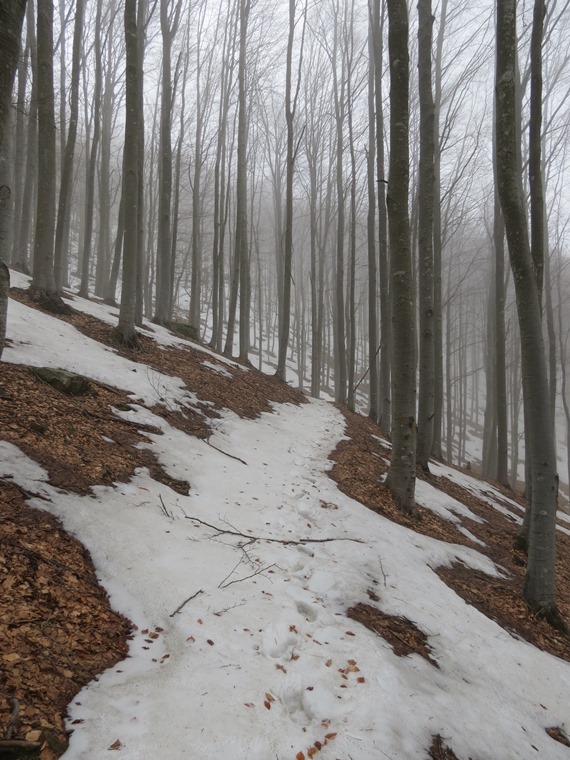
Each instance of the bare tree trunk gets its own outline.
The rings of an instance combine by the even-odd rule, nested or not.
[[[390,466],[386,482],[401,509],[412,514],[416,513],[415,499],[416,435],[415,409],[416,405],[415,316],[414,312],[411,249],[408,203],[409,181],[409,78],[408,17],[406,0],[387,0],[389,28],[390,86],[390,164],[387,200],[390,248],[393,338],[392,349],[392,445]]]
[[[7,132],[10,122],[11,101],[14,78],[17,67],[20,50],[20,40],[25,8],[25,0],[13,0],[0,5],[0,50],[2,50],[2,60],[0,64],[0,156],[7,142]],[[5,342],[9,288],[10,284],[9,271],[3,260],[0,264],[0,358],[1,358]],[[2,203],[11,196],[11,186],[1,184],[0,189],[0,199]]]
[[[247,33],[251,0],[240,0],[240,54],[238,70],[239,101],[238,110],[237,174],[236,181],[236,231],[235,235],[236,257],[239,261],[239,289],[240,293],[239,314],[239,358],[245,362],[249,362],[248,355],[249,350],[250,280],[248,237],[247,188],[247,152],[248,130],[246,81],[246,67]]]
[[[154,321],[160,324],[168,322],[172,316],[170,312],[172,277],[171,205],[172,201],[172,145],[171,138],[172,102],[172,73],[171,56],[172,42],[177,30],[181,7],[180,1],[171,19],[169,12],[169,0],[160,0],[160,24],[162,39],[162,79],[161,102],[159,161],[160,166],[159,175],[158,238],[157,267],[157,282]]]
[[[54,11],[52,3],[41,3],[38,8],[37,29],[38,92],[42,93],[38,105],[38,151],[39,161],[36,224],[34,246],[33,278],[30,288],[33,298],[45,309],[56,312],[69,312],[70,309],[55,292],[54,263],[55,201],[56,177],[56,137],[53,76],[53,15]]]
[[[389,261],[386,196],[384,131],[382,78],[383,74],[383,46],[384,4],[377,0],[371,0],[373,4],[374,79],[375,85],[376,135],[376,166],[378,193],[378,223],[379,231],[378,266],[380,297],[380,345],[379,404],[378,424],[388,433],[391,426],[391,345],[392,326],[391,322]]]
[[[368,355],[370,388],[369,395],[369,417],[376,422],[379,417],[378,335],[376,232],[376,190],[375,185],[376,153],[375,106],[374,95],[375,91],[374,68],[374,11],[369,1],[368,50],[369,59],[368,82],[368,137],[367,160],[367,190],[368,198],[367,221],[368,285]]]
[[[125,0],[124,13],[124,22],[126,49],[126,96],[125,141],[123,157],[123,193],[124,229],[122,284],[119,319],[116,334],[117,340],[130,347],[139,346],[135,326],[136,279],[137,257],[139,182],[139,111],[140,107],[139,94],[139,46],[137,24],[137,0]]]
[[[77,0],[75,6],[75,18],[73,44],[69,120],[62,167],[55,236],[54,265],[55,286],[57,291],[61,292],[67,279],[67,274],[64,270],[64,263],[67,259],[64,252],[65,232],[68,222],[73,174],[74,157],[78,123],[79,97],[80,62],[84,17],[84,0]]]
[[[93,98],[93,133],[86,180],[85,211],[85,220],[82,261],[81,280],[79,294],[85,298],[89,298],[89,287],[93,230],[93,225],[95,198],[95,187],[97,160],[99,146],[101,126],[101,115],[100,111],[102,83],[101,38],[102,0],[97,0],[95,27],[95,44],[94,48],[95,60],[95,80]]]
[[[495,393],[497,432],[496,478],[505,487],[509,487],[508,468],[508,433],[507,410],[506,367],[505,299],[504,254],[504,224],[498,196],[495,189],[494,230],[495,266],[495,307],[494,311],[495,321]]]
[[[418,200],[419,204],[418,233],[419,324],[420,337],[419,346],[419,378],[417,460],[424,471],[429,471],[429,459],[432,453],[434,424],[435,365],[434,342],[434,278],[433,241],[434,175],[434,140],[435,118],[431,81],[432,40],[433,18],[430,0],[418,0],[418,54],[420,117],[420,148]]]
[[[520,167],[517,157],[516,102],[515,84],[516,76],[516,0],[498,0],[497,7],[496,128],[498,190],[504,217],[511,265],[516,293],[517,310],[521,334],[521,356],[523,372],[523,391],[527,412],[528,438],[532,471],[532,501],[527,572],[525,577],[524,596],[533,610],[562,626],[555,604],[555,550],[556,504],[558,485],[552,425],[548,399],[548,383],[539,294],[530,247]]]
[[[34,0],[27,0],[26,21],[27,47],[30,52],[30,58],[32,73],[32,80],[27,135],[25,176],[21,208],[20,227],[18,238],[19,247],[15,254],[15,263],[18,268],[29,273],[30,255],[30,238],[32,234],[32,210],[35,186],[37,181],[37,160],[38,142],[37,138],[38,122],[38,103],[37,48],[35,30]]]
[[[335,4],[335,13],[333,39],[332,66],[334,102],[336,130],[336,171],[337,218],[334,328],[335,346],[334,350],[335,370],[335,400],[340,403],[345,404],[347,399],[347,380],[344,289],[345,276],[344,271],[345,204],[343,174],[343,166],[344,144],[343,127],[345,115],[345,86],[346,82],[344,68],[345,57],[344,51],[339,42],[341,20],[339,8],[340,2]],[[339,49],[342,63],[340,82],[339,86],[337,67],[339,54]]]
[[[442,443],[444,398],[443,349],[443,316],[442,293],[442,233],[441,210],[441,152],[440,119],[442,92],[442,69],[443,45],[447,19],[447,10],[448,0],[442,0],[439,15],[439,28],[437,38],[434,71],[435,77],[434,100],[434,197],[433,222],[434,319],[433,323],[434,333],[434,421],[432,454],[436,459],[443,460]]]
[[[287,129],[286,186],[285,219],[285,232],[283,252],[283,295],[280,303],[281,307],[279,318],[279,337],[278,360],[276,377],[284,382],[286,378],[286,354],[289,341],[291,302],[292,260],[293,252],[293,180],[297,148],[295,144],[294,121],[301,80],[300,76],[302,61],[304,36],[306,20],[307,0],[303,13],[303,23],[296,85],[294,95],[292,91],[293,45],[296,22],[296,0],[289,0],[289,22],[286,63],[285,100],[285,113]]]

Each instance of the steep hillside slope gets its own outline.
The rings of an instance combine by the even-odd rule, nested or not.
[[[512,536],[523,507],[513,495],[439,464],[430,480],[417,482],[421,521],[413,523],[398,513],[382,483],[390,444],[370,421],[319,402],[155,326],[144,328],[140,353],[112,345],[113,309],[75,298],[76,313],[61,319],[39,313],[17,287],[11,303],[8,346],[0,366],[2,437],[0,496],[0,663],[0,757],[21,757],[25,745],[45,760],[62,754],[67,730],[73,731],[65,758],[97,759],[116,749],[125,758],[245,759],[296,758],[446,758],[567,757],[570,643],[529,612],[521,600],[522,558],[512,552]],[[90,379],[87,394],[71,397],[47,385],[32,368],[46,365],[67,368]],[[562,610],[570,620],[568,522],[561,524],[558,575]]]

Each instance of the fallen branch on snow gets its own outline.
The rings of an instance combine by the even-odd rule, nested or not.
[[[231,530],[216,526],[194,517],[184,514],[185,518],[193,521],[217,531],[217,535],[221,535],[226,534],[240,537],[247,539],[248,543],[253,543],[256,541],[263,541],[273,543],[278,543],[284,545],[303,545],[311,543],[315,544],[339,541],[347,541],[359,543],[366,543],[360,539],[347,537],[332,537],[317,539],[306,538],[298,539],[280,539],[268,537],[248,535],[236,530]]]
[[[199,594],[204,593],[203,590],[200,590],[185,600],[174,612],[170,614],[170,617],[175,617],[173,616],[180,612],[187,603],[198,596]]]

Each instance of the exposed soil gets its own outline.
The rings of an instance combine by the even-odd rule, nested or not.
[[[87,551],[49,513],[32,509],[24,502],[31,497],[6,477],[0,480],[0,609],[0,758],[40,757],[44,760],[57,759],[65,747],[66,733],[63,722],[67,705],[84,684],[126,655],[130,623],[112,611],[104,591],[99,586]],[[0,420],[4,440],[15,444],[46,470],[53,486],[84,495],[95,485],[129,480],[138,467],[148,467],[154,478],[185,494],[192,484],[172,480],[160,467],[150,451],[136,447],[158,431],[117,418],[112,408],[127,409],[135,400],[121,391],[93,382],[86,396],[68,397],[42,382],[29,367],[0,363]],[[417,521],[402,514],[379,479],[386,470],[389,451],[381,441],[382,431],[367,419],[343,410],[347,421],[347,438],[335,450],[332,476],[343,491],[388,518],[424,534],[484,551],[506,571],[506,579],[491,578],[459,566],[438,570],[440,577],[457,593],[509,631],[562,658],[570,660],[570,642],[532,614],[522,600],[523,557],[512,550],[515,527],[509,519],[445,478],[431,478],[431,482],[465,504],[486,522],[462,521],[472,534],[488,546],[484,549],[459,532],[453,524],[423,509]],[[155,411],[186,432],[207,439],[211,422],[225,407],[246,418],[272,411],[272,403],[304,403],[303,394],[253,369],[233,367],[190,346],[162,349],[147,335],[140,335],[140,350],[126,349],[113,342],[112,327],[90,316],[75,312],[58,316],[88,336],[115,349],[120,355],[181,378],[204,403],[195,410],[176,411],[165,398]],[[429,659],[429,645],[423,633],[408,621],[386,617],[374,589],[365,603],[356,599],[348,614],[386,639],[398,654],[418,653]],[[557,572],[559,610],[570,621],[570,538],[560,533]],[[452,760],[457,757],[438,735],[427,752],[435,760]],[[9,750],[5,740],[33,742],[34,753]],[[37,309],[26,291],[12,289],[12,296]],[[553,726],[551,736],[560,742],[559,729]],[[219,367],[217,372],[204,364],[204,360]]]

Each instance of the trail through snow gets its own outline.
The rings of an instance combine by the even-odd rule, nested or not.
[[[33,506],[53,512],[87,546],[114,606],[137,625],[128,658],[85,687],[69,708],[73,732],[64,760],[107,760],[109,747],[119,740],[119,757],[125,760],[292,760],[320,742],[322,760],[423,759],[432,735],[441,734],[459,757],[486,760],[539,757],[554,760],[568,758],[568,749],[553,741],[544,730],[547,726],[570,726],[570,666],[516,638],[466,604],[432,570],[457,560],[491,575],[502,572],[478,551],[428,538],[384,519],[342,494],[327,474],[330,453],[344,434],[343,416],[329,403],[313,401],[301,406],[281,405],[256,420],[241,420],[229,413],[217,422],[210,442],[231,457],[177,430],[141,404],[154,404],[151,381],[139,370],[133,395],[140,400],[129,419],[161,428],[148,443],[170,475],[190,482],[190,496],[181,496],[140,470],[130,483],[93,489],[91,497],[62,493],[49,485],[46,473],[11,444],[1,443],[1,474],[11,474],[20,485],[50,500],[32,499]],[[384,613],[408,617],[427,633],[436,667],[419,656],[397,657],[385,640],[346,617],[347,608],[368,600],[372,588]],[[86,339],[65,325],[65,350],[57,352],[57,363],[124,389],[133,379],[132,367],[104,349],[94,357],[81,349]],[[12,337],[25,329],[25,339],[4,350],[6,360],[35,364],[36,341],[54,340],[62,322],[25,309],[25,320],[9,324]],[[419,496],[447,518],[460,522],[469,512],[432,488]],[[168,385],[182,405],[195,399],[172,377]]]

